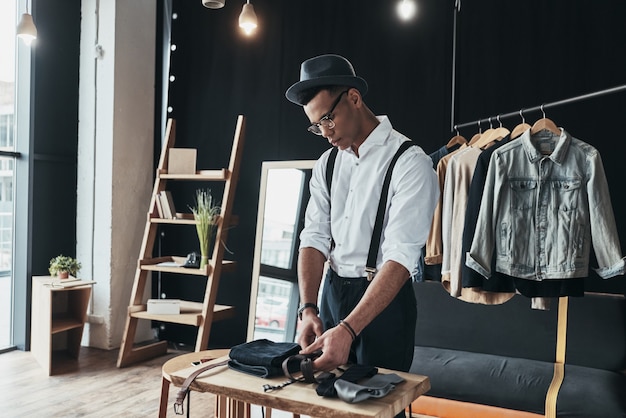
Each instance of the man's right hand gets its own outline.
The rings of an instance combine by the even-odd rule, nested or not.
[[[302,320],[301,331],[298,340],[299,345],[303,348],[307,347],[315,341],[318,337],[322,335],[323,331],[323,326],[320,318],[312,311],[312,310],[308,309],[303,312],[302,316]]]

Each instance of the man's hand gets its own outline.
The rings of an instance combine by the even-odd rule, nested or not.
[[[301,347],[306,348],[310,345],[315,342],[316,338],[322,335],[323,329],[322,323],[319,317],[311,312],[307,312],[305,309],[302,316],[302,321],[301,330],[298,342]]]
[[[350,348],[353,340],[349,332],[340,326],[336,326],[328,330],[313,342],[305,347],[300,354],[309,354],[320,349],[323,353],[320,357],[313,361],[313,366],[314,370],[331,371],[342,365],[347,364]],[[301,335],[300,340],[304,339]]]

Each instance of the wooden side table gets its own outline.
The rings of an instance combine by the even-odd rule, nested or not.
[[[159,418],[165,418],[167,414],[168,401],[170,384],[172,380],[171,376],[176,372],[191,367],[193,362],[200,361],[203,359],[213,359],[229,355],[229,349],[215,349],[189,353],[175,357],[167,361],[162,367],[162,378],[159,411]],[[222,408],[227,408],[227,398],[218,396],[216,402],[216,411]],[[189,407],[187,404],[187,411]]]
[[[267,392],[263,389],[264,384],[279,385],[285,381],[284,376],[264,379],[230,369],[225,365],[221,365],[198,376],[190,387],[195,391],[212,393],[217,396],[245,404],[256,405],[292,413],[320,417],[351,418],[355,417],[384,418],[393,418],[421,395],[430,389],[429,377],[425,376],[379,368],[379,374],[395,373],[406,380],[382,398],[369,399],[353,404],[347,403],[335,398],[327,398],[318,396],[315,390],[315,384],[299,383],[286,386],[279,390]],[[182,386],[186,378],[194,372],[195,367],[189,367],[172,373],[168,377],[173,385]],[[240,410],[228,411],[217,409],[215,416],[220,417],[240,417]],[[218,363],[228,358],[224,356],[213,361]]]
[[[189,368],[193,362],[205,359],[213,359],[228,356],[230,349],[215,349],[189,353],[176,357],[167,361],[162,368],[162,379],[159,410],[159,418],[165,418],[167,414],[168,401],[170,384],[172,381],[172,375],[181,370]],[[230,399],[225,396],[218,395],[216,399],[215,412],[215,416],[220,417],[224,416],[249,418],[251,414],[250,411],[250,404]],[[266,408],[265,417],[272,418],[272,408]],[[300,414],[292,414],[292,418],[300,418]],[[189,404],[186,405],[187,411],[189,411]],[[187,399],[189,402],[189,393]]]
[[[54,286],[52,276],[34,276],[32,282],[31,352],[37,361],[49,375],[53,374],[56,361],[53,361],[53,353],[58,354],[66,353],[74,359],[78,358],[84,325],[86,318],[87,308],[91,295],[92,288],[91,284],[68,287]]]

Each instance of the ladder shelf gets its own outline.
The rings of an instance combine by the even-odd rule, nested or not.
[[[139,319],[194,326],[198,328],[195,351],[201,351],[207,348],[212,323],[234,317],[235,307],[216,304],[216,299],[221,273],[231,271],[235,268],[236,262],[224,259],[224,250],[229,227],[237,224],[238,220],[232,213],[235,190],[239,175],[245,128],[245,118],[240,114],[237,119],[229,164],[227,168],[212,170],[196,170],[194,174],[167,173],[169,153],[175,142],[175,123],[173,119],[167,120],[166,139],[162,148],[150,203],[128,309],[125,328],[118,357],[117,366],[122,367],[167,353],[167,341],[161,341],[144,344],[136,343],[135,338]],[[160,217],[157,202],[160,193],[167,189],[167,181],[223,182],[223,190],[219,219],[215,227],[214,242],[212,253],[207,265],[202,268],[193,268],[181,267],[187,257],[173,255],[154,258],[153,251],[159,226],[164,225],[197,225],[192,213],[175,213],[173,218]],[[202,302],[180,301],[180,314],[160,314],[148,313],[144,293],[152,272],[178,274],[185,279],[206,279],[206,286]]]

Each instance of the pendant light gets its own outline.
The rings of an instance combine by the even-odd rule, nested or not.
[[[37,30],[33,20],[33,18],[28,9],[28,3],[26,13],[23,13],[19,22],[16,29],[16,35],[24,41],[29,46],[37,37]]]
[[[254,11],[253,5],[247,0],[247,3],[243,5],[242,11],[239,17],[239,25],[244,31],[247,35],[251,35],[257,26],[257,17]]]
[[[409,20],[415,16],[416,12],[416,5],[414,0],[401,0],[397,5],[397,12],[400,18],[405,21]]]
[[[225,0],[202,0],[202,4],[207,8],[214,9],[218,9],[224,7],[225,3]]]

